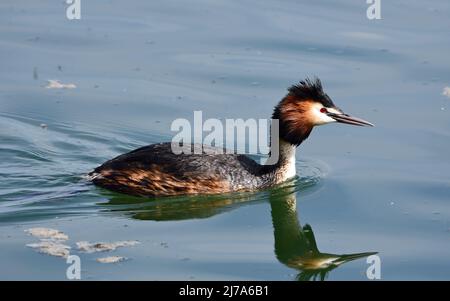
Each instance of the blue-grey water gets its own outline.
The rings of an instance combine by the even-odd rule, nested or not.
[[[382,1],[382,20],[370,20],[366,17],[367,1],[270,0],[120,1],[81,0],[81,20],[67,20],[64,1],[34,1],[2,0],[0,8],[0,279],[66,279],[67,264],[64,259],[39,253],[25,245],[37,240],[23,231],[30,228],[43,227],[58,229],[69,235],[70,252],[81,257],[82,279],[214,280],[290,280],[315,278],[300,263],[308,256],[377,252],[381,262],[381,278],[386,280],[415,279],[450,279],[450,96],[442,92],[450,85],[450,3],[445,0],[421,1],[414,0]],[[301,79],[315,75],[321,78],[327,92],[341,109],[377,124],[373,129],[332,124],[315,129],[310,137],[297,151],[298,179],[284,188],[252,194],[193,198],[167,198],[151,200],[125,197],[87,185],[82,176],[104,161],[140,146],[171,139],[170,123],[176,118],[192,119],[194,110],[202,110],[205,118],[268,118],[276,102],[286,93],[286,88]],[[323,272],[328,280],[366,280],[367,261],[364,256]],[[83,254],[75,248],[75,241],[98,241],[138,240],[139,245],[106,253]],[[77,85],[74,89],[45,89],[50,78]],[[130,259],[116,264],[100,264],[95,258],[118,254]]]

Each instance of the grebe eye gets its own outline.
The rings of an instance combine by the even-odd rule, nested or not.
[[[320,110],[321,113],[328,113],[327,109],[324,107],[323,106]]]

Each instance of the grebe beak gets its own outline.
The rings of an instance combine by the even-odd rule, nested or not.
[[[369,126],[373,127],[375,125],[371,123],[362,119],[354,117],[344,113],[334,113],[330,112],[326,114],[335,120],[340,123],[342,123],[360,126]]]

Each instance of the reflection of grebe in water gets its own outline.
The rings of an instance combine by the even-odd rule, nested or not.
[[[328,95],[323,92],[321,82],[317,79],[313,81],[307,79],[291,87],[288,93],[275,108],[272,118],[279,120],[279,161],[273,165],[260,165],[245,155],[223,154],[223,150],[219,149],[209,148],[208,153],[176,154],[172,152],[170,143],[163,143],[146,146],[122,155],[104,163],[88,175],[94,184],[115,191],[131,195],[146,196],[180,195],[187,194],[211,194],[238,191],[252,191],[269,187],[279,184],[296,175],[295,164],[295,150],[310,134],[314,126],[335,122],[362,126],[371,124],[363,120],[349,116],[336,107]],[[202,146],[198,145],[191,145],[191,149]]]
[[[308,225],[302,227],[299,222],[296,209],[296,193],[293,186],[289,186],[275,189],[269,192],[272,220],[274,230],[275,252],[277,259],[282,263],[289,267],[299,271],[297,280],[313,280],[317,279],[324,280],[328,273],[332,270],[347,262],[374,254],[375,252],[348,254],[339,254],[321,253],[318,249],[312,228]],[[169,199],[158,201],[147,201],[143,204],[134,204],[144,200],[117,195],[108,204],[121,205],[127,207],[122,211],[130,211],[133,218],[144,220],[169,221],[203,218],[208,218],[226,211],[234,209],[242,205],[248,204],[256,197],[242,196],[231,199],[224,196],[186,197],[182,199]]]
[[[301,226],[298,219],[296,207],[296,199],[295,194],[290,194],[281,198],[271,199],[271,210],[274,229],[275,245],[275,252],[279,261],[292,268],[299,270],[300,272],[297,276],[297,280],[315,280],[317,279],[324,280],[330,271],[347,262],[375,254],[377,252],[372,252],[349,254],[339,254],[321,253],[318,249],[313,231],[310,225]]]

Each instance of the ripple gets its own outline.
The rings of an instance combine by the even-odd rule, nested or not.
[[[32,117],[25,117],[8,114],[0,114],[0,123],[5,130],[0,133],[0,138],[7,142],[0,149],[0,158],[5,158],[0,163],[1,170],[0,177],[0,222],[18,222],[36,219],[84,214],[116,214],[143,219],[182,219],[194,217],[205,217],[231,210],[240,206],[268,201],[270,195],[285,193],[296,193],[301,191],[303,195],[320,186],[320,180],[327,171],[327,167],[319,161],[306,160],[297,162],[299,176],[272,189],[250,193],[234,193],[211,196],[188,196],[153,199],[128,197],[96,189],[83,179],[83,175],[105,160],[145,144],[143,140],[148,136],[152,143],[168,139],[160,135],[146,135],[134,129],[124,127],[107,129],[100,127],[87,129],[81,124],[58,123],[38,116]],[[39,126],[43,121],[49,126],[45,130]]]
[[[272,197],[280,197],[301,192],[302,196],[314,192],[316,188],[319,188],[321,179],[327,171],[326,166],[318,161],[298,161],[296,166],[301,168],[301,175],[294,178],[272,188],[265,190],[253,192],[237,192],[217,195],[183,196],[179,196],[156,198],[148,198],[127,196],[107,191],[101,192],[106,200],[100,204],[103,208],[102,213],[107,214],[124,215],[134,219],[163,221],[205,218],[224,213],[239,208],[239,207],[268,202]]]

